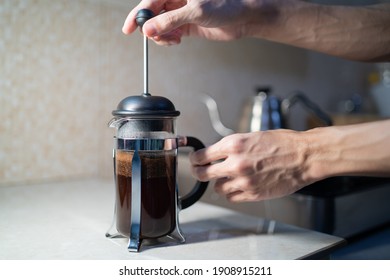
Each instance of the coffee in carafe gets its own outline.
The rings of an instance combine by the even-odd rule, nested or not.
[[[176,215],[175,211],[176,205],[175,197],[176,179],[176,161],[175,150],[169,151],[140,151],[141,167],[142,172],[141,177],[141,221],[140,238],[156,238],[170,234],[175,228],[176,224]],[[125,236],[130,236],[131,201],[132,181],[132,161],[134,152],[117,150],[115,155],[116,161],[116,182],[117,180],[116,192],[117,206],[116,204],[117,218],[117,228],[118,232]]]

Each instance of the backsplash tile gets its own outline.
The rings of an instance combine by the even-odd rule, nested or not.
[[[100,61],[96,59],[99,55],[99,38],[89,24],[94,24],[99,30],[100,20],[95,20],[101,13],[100,7],[91,3],[80,1],[5,1],[1,6],[2,15],[0,19],[1,30],[5,30],[5,36],[1,36],[0,52],[4,60],[0,81],[0,101],[1,105],[0,118],[1,144],[0,183],[35,181],[49,179],[97,175],[98,125],[96,121],[99,110],[99,81]]]

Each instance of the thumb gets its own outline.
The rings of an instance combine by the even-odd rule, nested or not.
[[[191,22],[190,14],[189,10],[186,5],[178,9],[166,12],[154,17],[146,22],[143,26],[143,32],[146,36],[150,37],[159,36],[170,32],[178,28],[187,23]]]

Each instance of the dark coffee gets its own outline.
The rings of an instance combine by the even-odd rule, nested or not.
[[[175,197],[176,179],[176,164],[175,149],[168,151],[139,151],[141,162],[141,224],[140,228],[141,234],[141,238],[157,238],[171,233],[176,228],[176,212]],[[131,206],[132,178],[131,166],[133,155],[133,151],[116,150],[116,157],[116,223],[118,232],[129,237],[130,228]]]

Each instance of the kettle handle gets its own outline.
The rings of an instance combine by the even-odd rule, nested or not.
[[[181,209],[184,209],[189,207],[199,200],[205,192],[209,183],[208,181],[206,182],[196,181],[195,185],[190,192],[180,199],[180,203]],[[179,147],[193,147],[195,151],[200,149],[205,148],[205,145],[198,139],[194,137],[188,136],[184,137],[180,137],[179,140]]]

